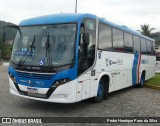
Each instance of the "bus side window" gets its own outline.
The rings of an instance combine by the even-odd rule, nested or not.
[[[128,52],[133,52],[133,48],[132,35],[128,33],[124,33],[124,42],[125,46],[123,47],[125,47],[125,51]]]
[[[123,32],[119,30],[115,29],[113,29],[113,49],[114,51],[123,52],[124,51],[124,47],[123,36]]]
[[[134,47],[134,53],[140,53],[140,38],[136,36],[133,36],[133,41],[134,45],[133,43]]]
[[[152,55],[155,55],[155,42],[151,42],[151,51]]]
[[[146,39],[147,49],[147,54],[151,54],[151,42],[147,40]]]
[[[112,48],[112,31],[111,27],[101,24],[99,26],[99,44],[98,45],[99,49],[106,50],[111,50]]]
[[[146,54],[147,50],[146,46],[147,48],[146,43],[145,39],[142,39],[141,37],[141,52],[142,54]]]

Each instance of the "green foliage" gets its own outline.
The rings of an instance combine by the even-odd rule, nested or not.
[[[17,31],[14,29],[10,29],[6,28],[5,32],[7,33],[6,36],[6,40],[14,40],[14,38],[16,34]],[[0,39],[2,42],[3,32],[3,27],[6,26],[11,25],[15,25],[13,23],[2,21],[0,21]]]
[[[151,27],[147,24],[143,24],[145,25],[141,25],[141,30],[137,30],[140,32],[144,35],[150,37],[151,37],[152,31],[156,29],[154,28],[149,28]]]
[[[152,37],[156,42],[157,45],[160,45],[160,32],[155,32],[157,33],[152,33],[151,35],[151,39]]]
[[[145,84],[154,85],[160,86],[160,74],[156,74],[155,77],[145,82]]]
[[[147,24],[143,24],[145,25],[141,25],[141,30],[136,30],[142,33],[140,34],[142,34],[151,38],[152,38],[156,41],[156,45],[160,45],[160,32],[157,32],[153,33],[151,32],[155,30],[155,28],[149,28],[151,27]]]
[[[12,49],[12,45],[8,44],[5,43],[1,41],[0,43],[1,57],[2,59],[6,60],[10,60]]]
[[[15,25],[13,24],[8,22],[2,21],[0,21],[0,46],[1,54],[1,58],[5,60],[9,60],[11,56],[12,48],[13,45],[7,42],[2,42],[3,38],[2,40],[3,34],[3,27],[6,26],[11,25]],[[16,33],[16,30],[14,29],[7,29],[7,27],[5,31],[6,33],[6,38],[5,36],[6,41],[13,41],[15,37]]]

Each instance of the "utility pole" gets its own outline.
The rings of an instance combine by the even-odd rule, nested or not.
[[[76,14],[77,12],[77,0],[76,0],[75,11]]]

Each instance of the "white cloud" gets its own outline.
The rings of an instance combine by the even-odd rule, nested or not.
[[[136,30],[140,29],[140,25],[146,23],[160,31],[160,27],[159,23],[160,19],[160,10],[159,12],[160,5],[160,1],[158,0],[127,0],[78,0],[78,12],[81,13],[90,13],[95,14],[98,16],[103,17],[118,24],[122,24],[130,27]],[[37,16],[49,14],[59,13],[63,12],[64,13],[74,13],[75,9],[75,0],[22,0],[0,0],[0,6],[1,4],[0,12],[0,16],[1,14],[0,20],[3,20],[11,22],[18,24],[21,20]]]

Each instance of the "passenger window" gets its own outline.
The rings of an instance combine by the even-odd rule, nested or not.
[[[155,54],[155,42],[151,42],[151,52],[154,56]]]
[[[99,49],[110,50],[112,49],[112,33],[111,28],[105,25],[101,24],[99,26]]]
[[[124,50],[123,36],[123,32],[119,30],[115,29],[113,29],[113,47],[114,51],[116,51],[123,52]]]
[[[133,40],[134,44],[133,43],[134,47],[134,53],[140,53],[140,38],[136,36],[133,36]]]
[[[146,43],[145,39],[141,39],[141,52],[142,54],[146,54],[147,50],[146,47]]]
[[[124,47],[126,52],[133,52],[133,46],[132,39],[132,35],[128,33],[124,33]]]
[[[151,54],[151,42],[147,40],[146,39],[147,50],[147,54]]]

